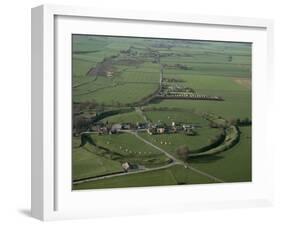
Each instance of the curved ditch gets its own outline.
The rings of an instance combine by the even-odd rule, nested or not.
[[[192,153],[188,156],[192,158],[195,157],[205,156],[217,154],[227,150],[231,148],[236,144],[239,142],[240,137],[240,133],[237,127],[235,126],[231,126],[226,129],[226,133],[224,141],[216,147],[210,149],[202,152],[196,153]]]

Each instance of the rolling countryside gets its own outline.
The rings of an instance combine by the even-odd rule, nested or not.
[[[73,190],[178,185],[243,182],[252,182],[251,142],[252,110],[251,91],[252,47],[251,43],[194,40],[101,36],[72,34],[72,41],[72,180]]]

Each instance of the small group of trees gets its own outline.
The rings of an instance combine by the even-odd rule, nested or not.
[[[127,50],[121,50],[120,53],[123,54],[134,56],[136,56],[138,54],[137,49],[136,51],[134,46],[130,46]]]
[[[237,119],[231,119],[227,121],[222,122],[224,121],[217,123],[219,122],[211,121],[209,123],[209,127],[212,128],[226,128],[233,125],[234,126],[249,126],[253,123],[252,122],[249,118],[239,119],[239,118]]]
[[[191,68],[185,65],[181,64],[175,64],[175,67],[183,70],[187,70],[191,69]]]
[[[214,121],[210,121],[209,123],[209,127],[212,128],[226,128],[228,126],[226,121],[220,121],[219,123]]]
[[[233,119],[229,120],[230,125],[239,126],[248,126],[252,124],[251,118],[250,120],[247,116],[246,118],[242,119],[236,118],[238,119]]]
[[[95,109],[98,105],[96,101],[94,100],[92,100],[90,101],[78,103],[74,103],[72,107],[73,109],[73,113],[74,115],[78,115],[82,113],[87,110],[91,110]]]
[[[81,140],[80,147],[84,146],[86,143],[90,143],[90,144],[95,146],[96,145],[93,139],[90,135],[91,134],[82,134],[81,136]]]
[[[106,57],[104,57],[102,61],[97,63],[95,67],[91,68],[87,73],[87,75],[92,76],[107,76],[108,72],[114,70],[113,66],[114,62],[114,59],[119,57],[119,54],[115,55],[113,55]]]
[[[112,63],[111,61],[107,61],[105,62],[101,62],[96,64],[96,67],[91,69],[88,73],[88,75],[97,76],[106,76],[108,71],[112,70]]]
[[[75,134],[78,134],[84,131],[88,130],[91,125],[91,119],[83,117],[84,116],[75,116],[73,120],[73,129]]]
[[[185,145],[181,146],[176,150],[176,152],[179,158],[185,162],[187,161],[189,156],[189,152],[190,152],[188,147]]]

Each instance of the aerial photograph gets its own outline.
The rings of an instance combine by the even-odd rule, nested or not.
[[[153,38],[72,34],[72,190],[157,186],[244,182],[252,182],[252,96],[252,44],[244,42],[231,42],[203,40]]]

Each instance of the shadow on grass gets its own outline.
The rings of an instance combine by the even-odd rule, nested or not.
[[[208,156],[204,156],[192,158],[187,162],[191,163],[195,163],[193,164],[200,163],[208,163],[216,161],[223,159],[223,157],[221,156],[215,155],[212,155]]]

